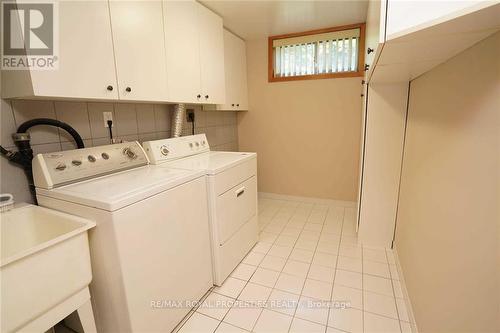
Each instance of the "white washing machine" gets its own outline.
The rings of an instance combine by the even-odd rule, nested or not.
[[[255,153],[229,152],[211,151],[205,134],[200,134],[189,136],[153,141],[143,143],[144,148],[152,164],[185,170],[201,171],[207,174],[208,193],[212,246],[212,256],[214,280],[214,284],[220,286],[256,243],[258,239],[257,188],[257,158]]]
[[[204,172],[151,166],[141,146],[136,142],[37,155],[33,163],[34,177],[39,205],[95,220],[97,225],[89,235],[93,280],[90,287],[98,332],[170,332],[189,311],[192,305],[184,301],[198,301],[213,285],[211,262],[206,180]]]

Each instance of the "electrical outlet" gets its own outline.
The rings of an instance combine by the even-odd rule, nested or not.
[[[195,114],[194,110],[190,109],[188,109],[186,113],[186,118],[187,122],[194,122],[195,120]]]
[[[112,112],[103,112],[104,126],[104,127],[108,128],[108,126],[107,121],[109,120],[113,121],[113,116]],[[114,124],[112,124],[112,127],[114,127]]]

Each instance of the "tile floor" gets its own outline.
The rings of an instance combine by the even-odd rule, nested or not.
[[[359,244],[356,237],[354,208],[345,208],[340,206],[260,198],[259,203],[260,240],[221,287],[214,288],[205,301],[180,328],[180,333],[199,332],[254,332],[258,333],[271,332],[320,332],[324,333],[347,332],[411,332],[413,327],[409,321],[392,251],[381,248],[366,247]]]

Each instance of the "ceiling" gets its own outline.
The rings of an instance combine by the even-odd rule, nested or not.
[[[200,0],[204,5],[223,17],[225,27],[244,39],[249,40],[267,37],[272,35],[297,32],[356,23],[365,22],[368,2],[364,0],[296,1],[262,1],[258,0],[250,1],[224,0]]]

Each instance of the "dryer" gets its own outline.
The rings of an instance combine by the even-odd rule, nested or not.
[[[98,332],[136,332],[171,331],[191,309],[194,304],[213,286],[211,267],[210,245],[206,181],[204,172],[148,165],[148,159],[138,142],[127,143],[37,155],[33,162],[34,177],[39,205],[95,220],[96,226],[89,235],[93,278],[90,287]]]
[[[258,238],[257,191],[257,153],[211,151],[205,134],[188,136],[145,142],[143,146],[152,164],[181,170],[202,171],[207,175],[208,199],[212,247],[212,256],[214,284],[220,286],[257,242]]]

